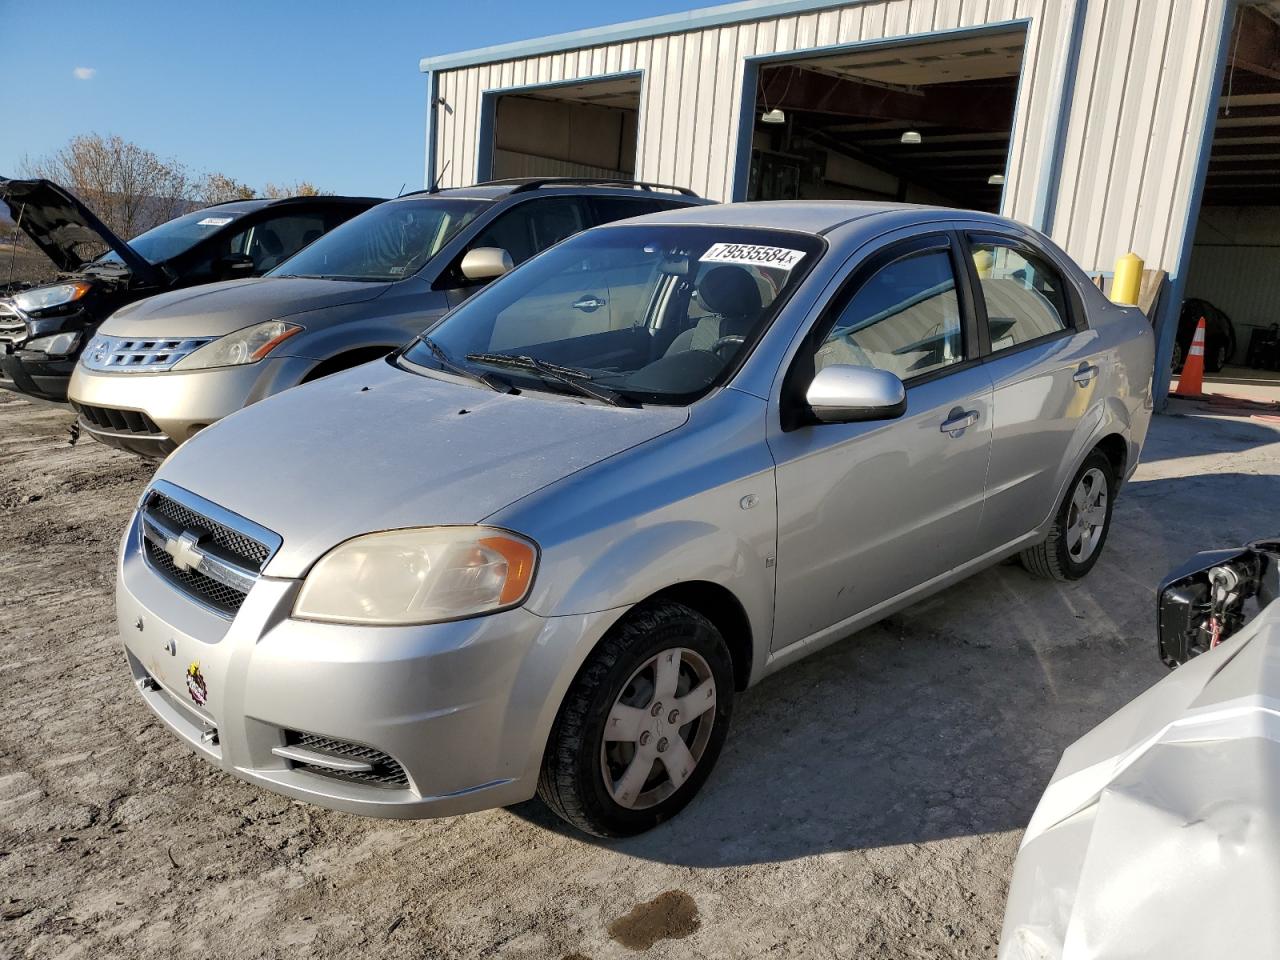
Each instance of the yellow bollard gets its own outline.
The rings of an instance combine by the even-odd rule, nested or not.
[[[1140,292],[1144,261],[1132,251],[1120,258],[1116,263],[1110,298],[1115,303],[1125,305],[1137,305]]]
[[[976,270],[980,279],[988,279],[992,278],[994,263],[994,257],[991,251],[980,249],[973,254],[973,257]]]

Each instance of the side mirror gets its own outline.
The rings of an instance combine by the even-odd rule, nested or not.
[[[251,256],[243,254],[232,254],[221,258],[218,262],[218,269],[222,278],[231,279],[250,276],[255,272],[255,264]]]
[[[891,372],[875,368],[852,365],[830,365],[819,371],[807,389],[806,400],[817,420],[824,423],[842,423],[894,419],[906,412],[906,394],[903,382]]]
[[[510,255],[505,249],[496,247],[477,247],[470,250],[464,255],[460,267],[462,274],[467,278],[473,280],[487,280],[499,277],[513,269],[514,264]]]

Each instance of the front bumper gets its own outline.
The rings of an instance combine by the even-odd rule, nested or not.
[[[76,358],[51,358],[40,352],[20,351],[0,353],[0,388],[24,394],[38,399],[56,402],[66,402],[69,383],[76,365]]]
[[[299,383],[316,361],[291,357],[272,357],[253,364],[184,372],[146,373],[100,373],[76,366],[67,396],[80,412],[80,428],[100,442],[146,456],[163,457],[203,428],[264,397]]]
[[[118,623],[133,678],[146,703],[166,725],[201,756],[235,776],[281,794],[345,812],[379,817],[416,818],[454,815],[524,801],[534,794],[543,751],[556,711],[582,657],[617,617],[613,612],[545,619],[521,609],[475,619],[417,627],[355,627],[290,620],[289,614],[301,582],[263,577],[253,586],[233,620],[227,620],[178,591],[149,567],[138,548],[136,516],[122,546],[117,589]],[[375,785],[321,772],[272,751],[287,747],[297,732],[368,747],[393,759],[407,777],[404,786]],[[189,670],[200,678],[189,686]],[[204,703],[194,702],[191,685]]]

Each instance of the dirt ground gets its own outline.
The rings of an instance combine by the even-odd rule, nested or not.
[[[1089,579],[1066,586],[1033,581],[1017,566],[1003,565],[786,670],[741,697],[720,766],[701,795],[678,819],[648,835],[621,843],[595,843],[564,828],[535,803],[451,820],[398,823],[336,814],[250,788],[196,759],[150,715],[132,689],[114,631],[112,596],[116,540],[150,472],[143,463],[88,441],[67,445],[68,411],[3,396],[0,408],[0,957],[264,957],[528,958],[993,957],[1018,838],[1064,746],[1165,673],[1154,655],[1152,590],[1163,572],[1195,550],[1276,533],[1270,509],[1280,486],[1280,432],[1255,420],[1158,417],[1142,468],[1120,497],[1107,551]]]

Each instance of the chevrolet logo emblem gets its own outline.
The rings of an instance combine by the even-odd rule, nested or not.
[[[176,539],[165,538],[164,551],[171,557],[174,564],[180,571],[186,572],[199,567],[204,558],[204,553],[199,548],[200,535],[191,531],[185,531]]]

